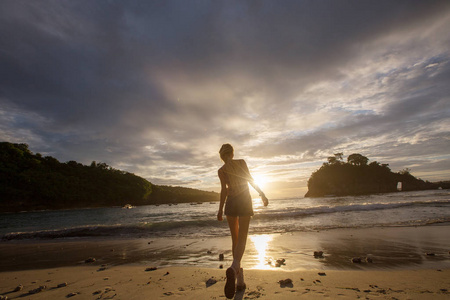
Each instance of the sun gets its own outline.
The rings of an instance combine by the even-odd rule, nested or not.
[[[267,182],[268,182],[267,177],[266,177],[262,175],[258,174],[253,176],[254,182],[262,189],[264,188]]]

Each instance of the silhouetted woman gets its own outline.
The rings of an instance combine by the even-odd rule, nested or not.
[[[232,246],[233,262],[230,268],[226,269],[226,275],[227,279],[224,290],[227,298],[231,298],[235,295],[235,290],[244,290],[246,287],[243,277],[243,270],[240,265],[242,257],[244,253],[247,239],[250,220],[253,215],[252,199],[249,191],[248,182],[258,192],[265,206],[268,206],[268,199],[261,190],[255,183],[249,171],[245,161],[241,159],[233,159],[234,155],[234,148],[229,144],[223,144],[219,152],[224,164],[217,172],[221,182],[220,204],[217,216],[219,221],[223,221],[223,214],[226,215],[232,238]],[[225,211],[222,210],[225,204]]]

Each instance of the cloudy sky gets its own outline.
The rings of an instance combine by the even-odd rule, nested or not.
[[[156,184],[174,185],[218,191],[217,169],[222,165],[217,151],[224,142],[234,144],[236,157],[244,158],[270,198],[304,196],[308,178],[332,153],[343,152],[344,158],[353,153],[363,154],[373,161],[388,163],[394,172],[409,168],[414,176],[433,181],[450,179],[450,1],[109,1],[61,1],[1,0],[0,5],[0,141],[28,143],[31,151],[53,156],[62,161],[76,160],[85,164],[97,161],[137,174]]]

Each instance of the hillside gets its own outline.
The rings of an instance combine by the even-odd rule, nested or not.
[[[104,163],[92,162],[89,166],[73,161],[62,163],[50,156],[43,157],[40,153],[33,154],[26,144],[14,144],[6,142],[0,142],[0,212],[48,209],[61,209],[112,206],[121,206],[126,204],[141,205],[181,202],[218,201],[219,197],[217,193],[209,192],[186,188],[154,185],[142,178],[131,173],[115,169]]]
[[[350,155],[346,163],[342,161],[343,153],[338,153],[333,156],[328,158],[328,162],[324,163],[319,170],[313,172],[308,181],[308,191],[304,197],[321,197],[327,195],[345,196],[346,195],[357,195],[396,192],[398,183],[402,183],[402,191],[427,190],[425,189],[449,188],[449,182],[432,183],[415,178],[408,169],[395,173],[391,171],[388,164],[381,164],[375,161],[368,164],[369,159],[363,155],[357,154]]]
[[[157,185],[153,185],[153,189],[150,197],[152,204],[176,203],[199,202],[208,202],[219,201],[219,194],[215,192],[208,192],[190,188]]]

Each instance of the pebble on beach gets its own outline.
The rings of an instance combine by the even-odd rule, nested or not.
[[[361,263],[362,261],[363,260],[359,257],[354,257],[356,258],[352,258],[352,263]]]
[[[89,257],[89,258],[85,260],[85,263],[92,263],[96,261],[97,260],[93,257]]]
[[[217,280],[212,277],[210,278],[206,281],[206,286],[207,288],[215,284],[216,282],[217,284]]]
[[[28,293],[31,294],[36,294],[41,292],[47,288],[45,285],[43,286],[39,286],[41,287],[31,290],[30,289]]]
[[[280,266],[285,265],[285,261],[287,260],[284,259],[280,259],[276,260],[275,268],[276,267],[282,267]]]
[[[283,280],[278,281],[278,282],[282,288],[287,286],[288,287],[293,287],[293,283],[292,279],[288,278]]]
[[[314,255],[315,258],[323,258],[323,251],[314,251],[313,255]]]
[[[23,285],[21,284],[19,284],[13,291],[13,292],[17,292],[22,290],[23,289]]]
[[[157,270],[157,267],[148,267],[150,268],[146,268],[145,272],[146,270],[146,272],[150,271],[154,271]]]

